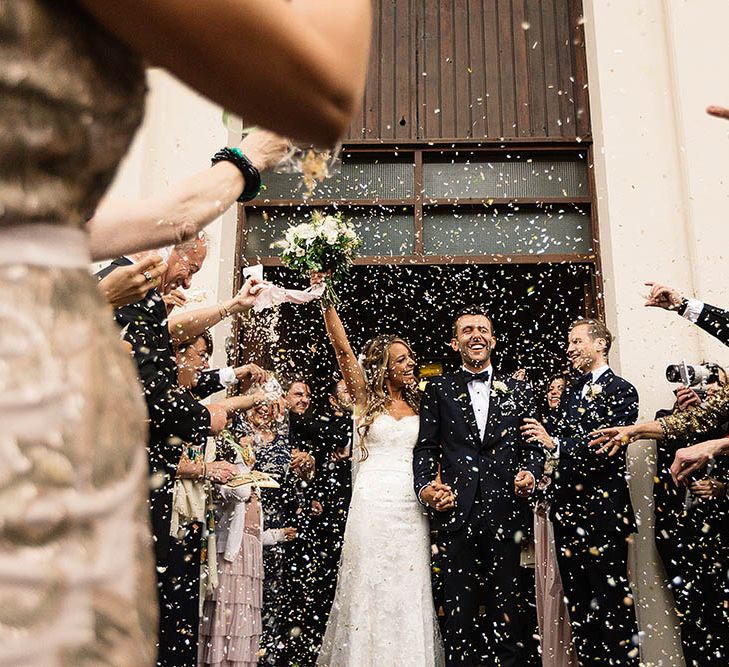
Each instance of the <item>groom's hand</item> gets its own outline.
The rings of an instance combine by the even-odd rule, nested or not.
[[[427,505],[437,511],[446,511],[452,509],[455,505],[455,496],[449,486],[438,482],[433,482],[422,489],[420,493],[420,499]]]
[[[535,486],[535,479],[532,473],[525,470],[521,470],[517,474],[514,480],[515,492],[516,496],[524,497],[533,493]]]

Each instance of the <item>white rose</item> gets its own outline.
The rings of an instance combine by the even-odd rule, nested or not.
[[[312,224],[306,223],[302,223],[294,228],[294,232],[297,237],[303,240],[311,240],[317,236],[317,232]]]
[[[329,245],[337,243],[339,235],[339,225],[337,219],[330,217],[326,217],[321,227],[321,232]]]
[[[298,257],[301,257],[305,255],[305,250],[301,247],[297,247],[295,251],[295,255]]]

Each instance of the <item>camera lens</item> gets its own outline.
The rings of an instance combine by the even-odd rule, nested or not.
[[[665,374],[667,380],[672,383],[676,383],[681,381],[680,366],[677,364],[672,364],[667,366]]]

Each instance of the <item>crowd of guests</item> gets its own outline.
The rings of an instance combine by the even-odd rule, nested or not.
[[[232,299],[211,307],[175,313],[206,257],[206,237],[202,234],[173,248],[164,262],[156,252],[119,259],[98,273],[99,287],[111,304],[140,373],[150,420],[151,507],[159,601],[158,665],[315,665],[334,598],[351,489],[352,398],[343,379],[328,388],[328,414],[311,418],[311,389],[305,378],[279,378],[254,364],[210,370],[213,325],[251,308],[261,284],[251,277]],[[644,435],[659,439],[655,488],[656,542],[679,615],[684,654],[688,665],[705,665],[727,657],[729,630],[729,561],[724,534],[727,526],[727,465],[719,454],[729,446],[725,370],[716,364],[706,364],[706,377],[694,386],[678,385],[675,406],[658,413],[658,426],[631,426],[638,418],[638,395],[632,384],[616,375],[609,365],[612,335],[601,321],[578,319],[567,332],[568,371],[533,383],[540,391],[534,412],[520,425],[524,443],[539,444],[544,456],[543,474],[523,502],[533,510],[533,526],[525,527],[522,538],[523,574],[513,578],[513,592],[522,601],[511,613],[520,616],[523,652],[515,664],[578,665],[604,660],[615,665],[639,664],[640,639],[628,576],[628,545],[637,527],[629,493],[623,445]],[[653,284],[647,305],[675,310],[729,345],[729,312],[683,297],[669,287]],[[434,600],[442,623],[449,613],[441,573],[447,567],[436,530],[433,534]],[[202,403],[207,397],[230,389],[227,396]],[[517,382],[528,380],[520,370]]]
[[[222,148],[203,172],[141,202],[117,204],[103,198],[142,120],[145,92],[144,61],[162,67],[247,121],[301,141],[331,146],[347,131],[362,98],[371,33],[371,4],[365,0],[300,0],[294,3],[227,2],[29,1],[4,5],[0,17],[4,86],[0,162],[0,270],[3,328],[2,445],[8,469],[4,475],[0,589],[17,603],[5,610],[0,658],[6,664],[190,665],[195,664],[308,664],[314,659],[332,590],[331,582],[347,487],[336,483],[347,464],[347,400],[339,388],[331,393],[337,407],[325,424],[306,420],[307,383],[292,382],[280,396],[266,370],[253,365],[206,371],[210,327],[251,307],[259,286],[251,280],[228,302],[175,316],[174,307],[205,258],[205,239],[197,233],[235,202],[252,200],[260,189],[260,173],[277,164],[288,150],[288,141],[264,131],[250,133],[239,146]],[[624,410],[596,417],[581,401],[597,407],[611,392],[603,372],[611,337],[597,325],[581,323],[583,339],[569,342],[598,364],[572,364],[592,377],[567,389],[554,416],[525,424],[525,437],[555,453],[554,493],[548,504],[576,653],[582,662],[597,656],[621,665],[637,658],[631,598],[625,586],[624,537],[634,528],[620,452],[626,443],[643,436],[673,442],[681,438],[713,438],[675,451],[670,477],[681,482],[729,450],[721,425],[729,412],[729,390],[722,388],[702,406],[683,394],[680,409],[649,424],[621,426],[635,419],[633,387],[615,377],[615,398]],[[686,621],[713,656],[724,654],[716,624],[725,621],[725,580],[720,535],[705,528],[723,478],[718,465],[708,478],[690,480],[691,502],[705,503],[702,527],[681,515],[687,545],[700,538],[700,550],[680,549],[676,563],[699,558],[697,570],[715,578],[721,612],[710,614],[689,586],[671,579]],[[118,256],[99,276],[98,288],[111,305],[129,349],[125,351],[86,267]],[[159,619],[154,633],[150,556],[146,525],[151,514]],[[579,450],[593,428],[609,426],[591,437],[602,458],[586,468]],[[694,314],[694,308],[659,290],[655,300]],[[454,501],[446,488],[426,496],[442,510]],[[241,390],[207,404],[200,401],[237,384]],[[528,496],[535,480],[523,475],[516,495]],[[132,355],[146,404],[145,414],[128,353]],[[140,251],[172,246],[170,254],[135,255]],[[703,307],[697,315],[709,324],[711,309]],[[564,492],[568,472],[576,498]],[[589,518],[599,530],[583,530]]]
[[[131,300],[136,292],[120,286],[147,272],[142,299],[113,309],[137,365],[150,417],[149,453],[152,476],[150,499],[157,569],[160,614],[157,661],[162,665],[314,665],[334,593],[336,573],[349,500],[350,477],[351,401],[341,381],[329,388],[329,413],[317,419],[310,417],[311,391],[305,379],[280,379],[254,364],[210,370],[213,342],[209,326],[252,308],[258,281],[250,278],[231,301],[175,315],[176,306],[185,302],[184,291],[206,259],[206,237],[202,235],[174,247],[164,263],[157,253],[120,258],[98,273],[99,287],[113,303],[108,286],[115,280],[115,293],[125,292]],[[200,402],[233,387],[232,395]]]
[[[341,379],[328,389],[328,412],[319,418],[310,417],[311,389],[305,378],[281,379],[254,364],[209,370],[213,346],[209,326],[252,307],[259,284],[250,278],[233,299],[213,307],[174,314],[193,276],[205,260],[206,238],[202,236],[174,248],[164,264],[156,255],[117,260],[98,274],[102,291],[114,272],[130,266],[155,271],[141,300],[114,308],[139,370],[150,414],[150,462],[153,474],[150,502],[154,532],[160,611],[158,664],[165,665],[312,665],[316,662],[333,599],[351,489],[352,399]],[[567,356],[571,369],[539,383],[538,408],[521,426],[524,441],[541,445],[545,470],[527,499],[535,520],[523,537],[522,553],[533,552],[522,564],[535,569],[517,582],[524,625],[522,664],[570,666],[606,659],[608,665],[638,664],[640,641],[628,576],[628,545],[636,526],[621,447],[640,436],[658,439],[658,466],[655,484],[656,541],[679,615],[684,654],[688,665],[720,664],[729,649],[729,555],[726,548],[728,467],[720,453],[729,450],[726,371],[709,363],[704,382],[677,388],[675,405],[659,413],[658,427],[636,426],[639,399],[634,387],[608,367],[612,335],[599,320],[576,320],[567,333]],[[729,312],[681,296],[666,286],[654,285],[647,304],[677,311],[729,345]],[[434,534],[434,599],[442,621],[445,614],[439,571],[438,537]],[[203,404],[201,400],[231,387],[231,395]],[[541,650],[529,646],[538,635]],[[133,281],[134,271],[117,281]]]

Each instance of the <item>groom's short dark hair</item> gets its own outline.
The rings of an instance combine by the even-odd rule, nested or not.
[[[473,305],[466,306],[460,309],[456,314],[453,320],[452,329],[452,334],[454,338],[457,336],[457,323],[460,318],[467,315],[480,315],[487,318],[491,326],[492,335],[494,332],[494,327],[492,318],[491,318],[485,305],[481,304],[471,304]]]

